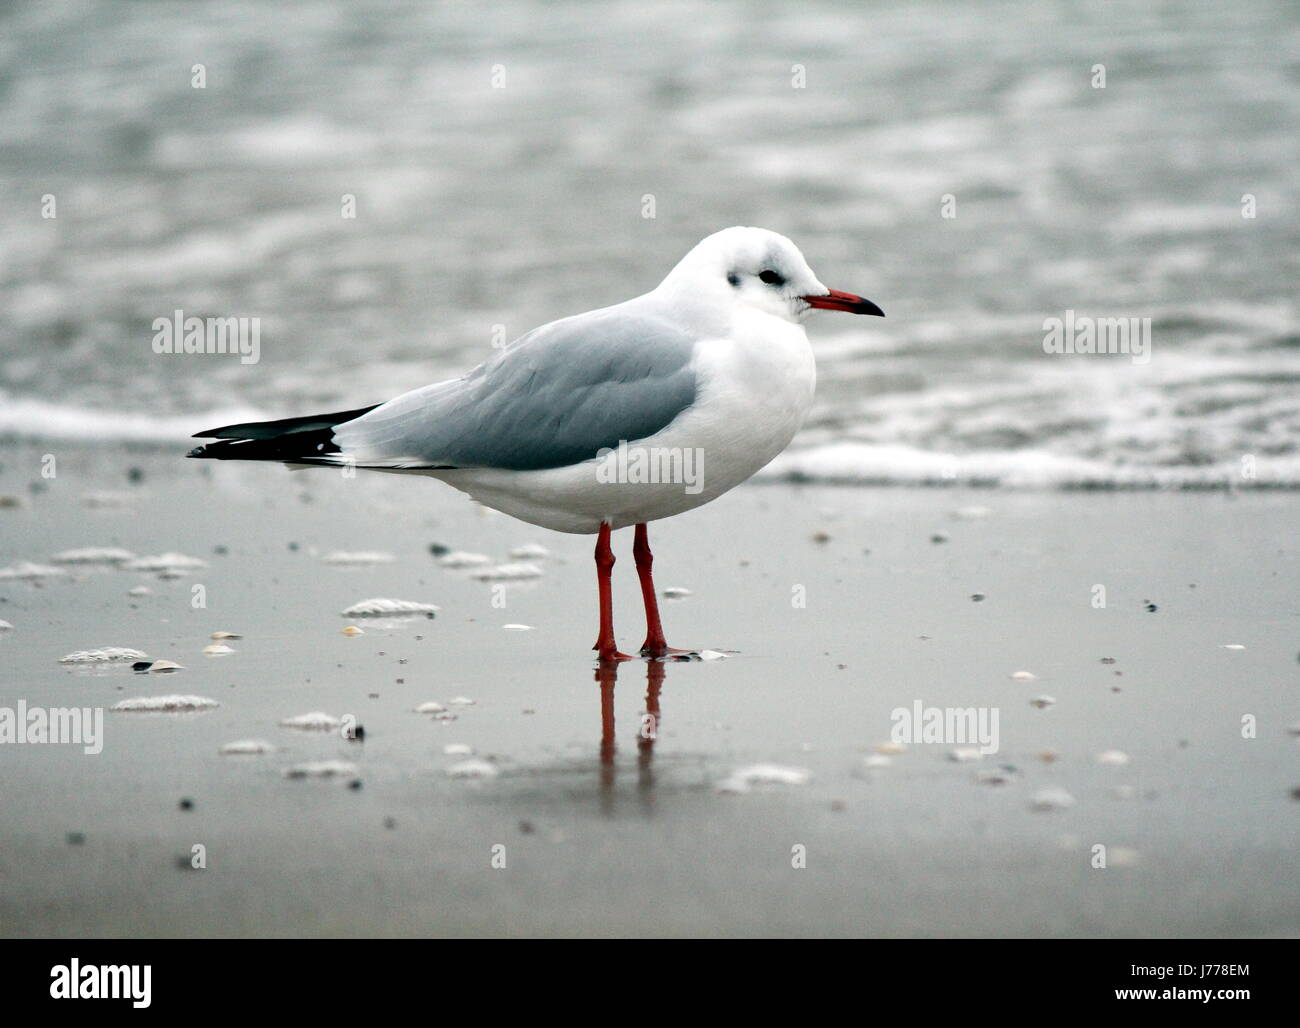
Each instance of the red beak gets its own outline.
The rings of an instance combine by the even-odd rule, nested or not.
[[[862,315],[886,316],[882,309],[873,302],[857,295],[832,289],[825,295],[802,296],[802,299],[814,308],[841,311]]]

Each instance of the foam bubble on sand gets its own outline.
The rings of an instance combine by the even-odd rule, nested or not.
[[[106,564],[110,565],[122,563],[134,559],[136,555],[132,552],[124,549],[111,547],[88,547],[62,551],[50,558],[53,564],[95,565]]]
[[[799,786],[808,784],[812,779],[811,771],[801,768],[766,763],[746,766],[738,769],[716,787],[718,792],[735,794],[749,792],[754,786],[771,785],[784,785]]]
[[[136,697],[125,699],[113,705],[112,710],[122,712],[185,712],[210,710],[220,706],[217,700],[201,696],[172,694],[148,697]]]
[[[37,581],[49,578],[66,576],[68,572],[62,568],[30,562],[21,562],[12,566],[0,569],[0,580],[18,580]]]
[[[286,778],[296,779],[307,778],[325,778],[345,776],[355,776],[358,771],[357,765],[350,762],[339,760],[326,760],[298,764],[284,769],[283,773]]]
[[[340,566],[364,566],[393,563],[396,559],[393,554],[380,551],[343,551],[339,550],[330,552],[321,558],[321,563]]]
[[[273,744],[267,741],[258,739],[235,740],[221,746],[219,752],[223,755],[257,755],[275,752],[276,748]]]
[[[341,728],[342,720],[327,713],[319,711],[315,711],[283,719],[279,722],[279,726],[293,729],[309,731],[329,731]]]
[[[60,658],[59,662],[66,664],[88,664],[148,660],[147,654],[140,650],[123,647],[108,647],[99,649],[76,651]]]
[[[436,605],[412,601],[387,598],[372,598],[357,602],[340,613],[345,617],[374,617],[412,615],[432,615],[441,608]]]
[[[471,572],[471,577],[480,581],[512,581],[525,580],[539,577],[543,575],[543,570],[533,563],[506,563],[476,570]]]
[[[530,543],[515,547],[509,551],[508,556],[518,560],[525,560],[544,559],[550,555],[550,551],[542,545],[534,543]]]
[[[1071,808],[1077,803],[1074,797],[1065,790],[1058,787],[1049,787],[1036,792],[1031,801],[1031,807],[1035,810],[1047,812]]]
[[[455,551],[438,558],[438,563],[441,567],[452,569],[475,567],[488,564],[492,561],[487,555],[462,551]]]
[[[151,572],[175,572],[208,568],[208,563],[202,559],[175,552],[168,552],[163,554],[141,557],[126,561],[119,566],[124,570]]]
[[[490,762],[477,758],[471,758],[452,765],[447,769],[447,773],[451,778],[466,779],[490,779],[499,776],[499,770]]]

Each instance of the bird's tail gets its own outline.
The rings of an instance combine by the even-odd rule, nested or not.
[[[225,460],[274,461],[302,465],[335,465],[339,463],[339,447],[333,442],[333,429],[337,426],[360,417],[378,405],[348,411],[270,421],[232,425],[196,433],[194,438],[210,438],[219,440],[196,447],[188,453],[187,457]]]

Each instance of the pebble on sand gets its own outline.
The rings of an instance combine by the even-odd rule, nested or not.
[[[221,746],[219,751],[221,755],[235,756],[244,755],[258,755],[271,753],[276,751],[276,747],[268,741],[257,739],[235,740]]]
[[[664,598],[671,599],[682,599],[694,595],[691,589],[683,587],[666,587],[661,590],[661,594]]]
[[[123,647],[107,647],[99,649],[76,651],[60,658],[59,663],[68,664],[87,664],[129,662],[149,659],[147,654],[140,650]]]
[[[1124,765],[1129,763],[1130,758],[1126,753],[1116,750],[1108,750],[1096,754],[1095,759],[1098,764],[1109,765]]]
[[[210,710],[219,706],[218,701],[202,696],[173,694],[169,695],[146,697],[135,697],[122,700],[112,706],[112,711],[125,712],[186,712]]]
[[[343,720],[327,713],[319,711],[314,711],[283,719],[278,724],[282,727],[307,731],[330,731],[340,728]]]
[[[415,615],[424,615],[432,617],[441,608],[437,605],[413,601],[378,597],[360,601],[342,611],[341,615],[345,617],[373,617]]]
[[[1045,709],[1053,705],[1057,702],[1055,698],[1047,695],[1042,695],[1029,700],[1030,705],[1040,709]]]

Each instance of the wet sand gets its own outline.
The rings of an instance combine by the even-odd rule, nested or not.
[[[739,651],[720,661],[594,667],[595,593],[588,538],[549,534],[481,510],[433,481],[193,463],[149,453],[89,450],[58,453],[58,476],[37,494],[41,449],[10,448],[0,485],[22,505],[0,510],[0,568],[82,546],[122,546],[143,556],[175,551],[209,562],[181,577],[75,567],[65,579],[0,583],[0,706],[108,706],[127,697],[183,692],[220,701],[209,713],[152,715],[106,712],[103,753],[62,745],[0,745],[0,933],[6,936],[484,935],[1279,936],[1300,931],[1295,674],[1300,637],[1294,494],[1089,494],[848,489],[756,483],[652,531],[659,585],[693,590],[662,605],[670,643]],[[1000,751],[976,761],[953,761],[951,744],[918,744],[867,767],[892,730],[891,710],[923,705],[998,709]],[[544,576],[503,591],[436,563],[433,543],[502,560],[521,543],[545,545]],[[103,646],[130,646],[186,666],[172,675],[61,666],[63,654]],[[616,618],[623,649],[638,646],[643,626],[627,531],[616,534]],[[439,615],[386,627],[339,612],[371,596],[438,604]],[[365,741],[280,728],[280,719],[313,711],[357,718]],[[737,769],[762,763],[809,772],[809,781],[719,791]],[[492,778],[453,778],[448,744],[469,746],[498,773]],[[288,767],[338,759],[358,768],[337,778],[286,778]],[[388,551],[394,562],[347,568],[320,559],[333,551]],[[221,745],[255,737],[276,744],[270,755],[222,756]],[[1033,810],[1034,796],[1056,787],[1076,801],[1064,810]],[[219,630],[243,634],[223,658],[201,653]],[[454,721],[412,711],[428,700],[446,705]],[[1092,868],[1094,844],[1109,846],[1109,868]],[[656,738],[643,738],[644,714],[658,711]],[[188,866],[194,844],[206,847],[206,869]],[[1246,714],[1256,718],[1257,738],[1241,737]],[[1104,751],[1122,751],[1127,763],[1098,763]]]

